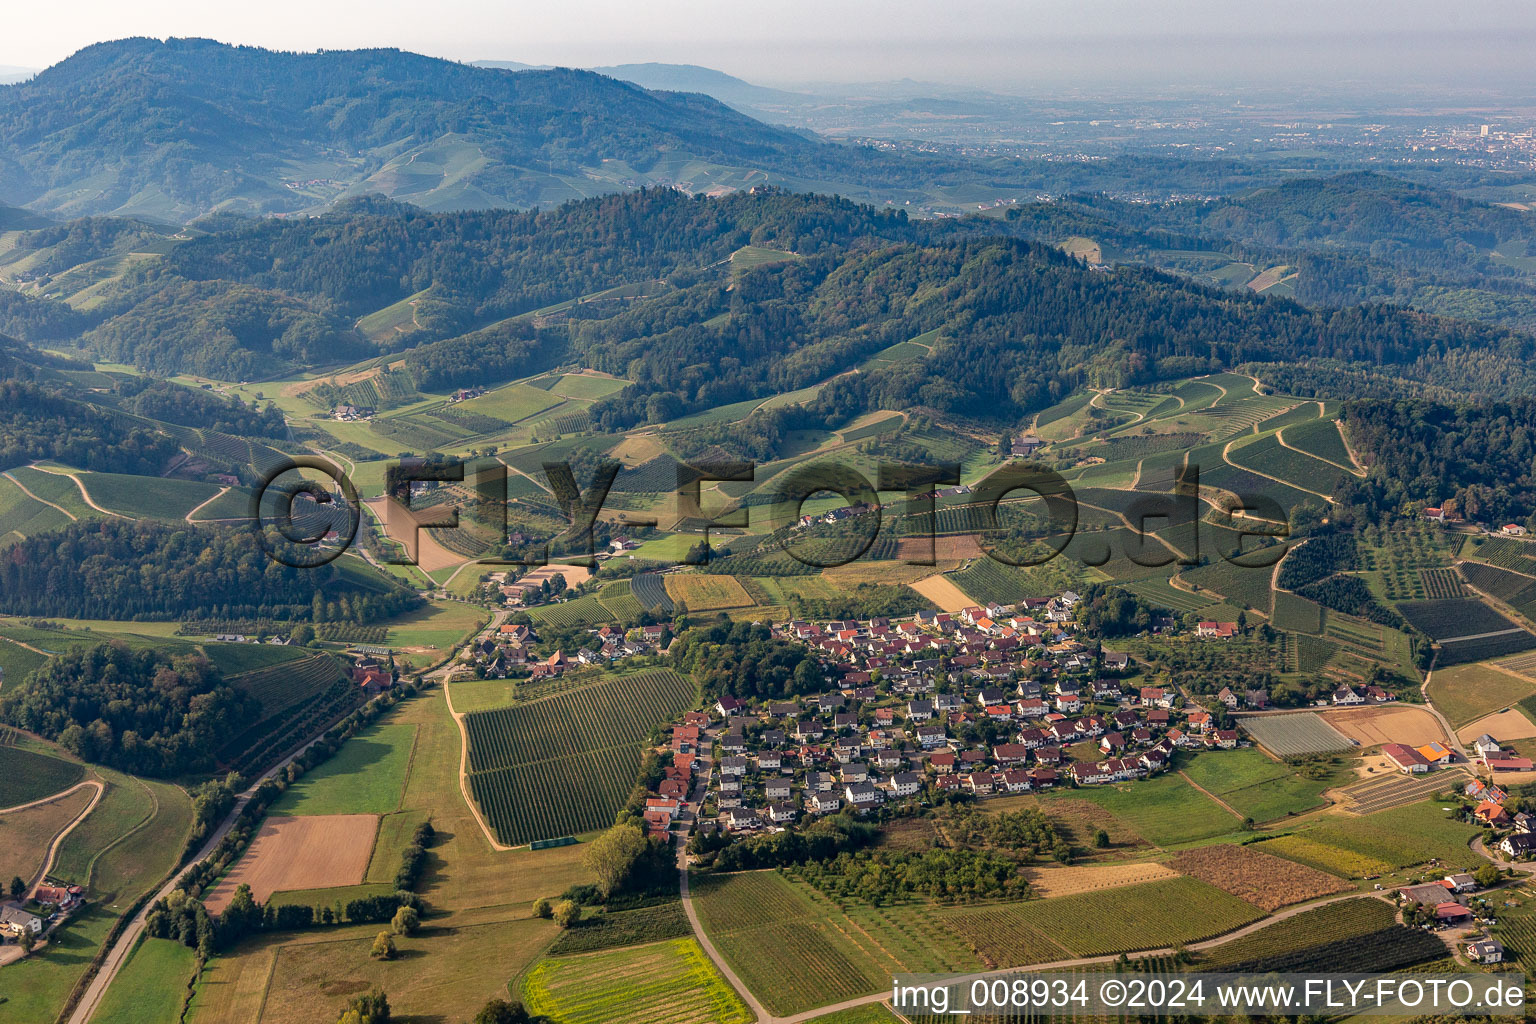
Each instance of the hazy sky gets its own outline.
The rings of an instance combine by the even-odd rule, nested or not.
[[[1536,78],[1536,5],[1527,0],[1263,0],[784,0],[752,5],[699,0],[431,0],[370,0],[363,2],[280,0],[234,4],[205,0],[64,0],[26,4],[12,0],[0,39],[0,65],[46,66],[91,43],[130,35],[195,36],[286,49],[392,46],[459,60],[495,59],[580,66],[649,61],[706,64],[765,84],[912,78],[1005,88],[1069,84],[1088,88],[1117,83],[1377,82],[1397,86],[1426,78],[1476,88]]]

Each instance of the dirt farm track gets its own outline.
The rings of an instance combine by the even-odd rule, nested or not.
[[[267,819],[246,853],[204,901],[210,913],[217,914],[225,908],[240,884],[249,884],[256,901],[265,902],[274,892],[336,887],[360,884],[365,878],[378,827],[378,816],[367,814],[301,816],[272,816]]]

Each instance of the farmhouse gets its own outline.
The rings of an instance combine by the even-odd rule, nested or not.
[[[29,932],[34,935],[40,934],[44,924],[39,917],[10,906],[0,907],[0,933],[8,933],[18,938],[23,932]]]
[[[1429,771],[1429,762],[1424,758],[1413,748],[1404,744],[1393,743],[1383,745],[1381,749],[1382,754],[1400,770],[1410,774],[1423,773]]]
[[[1437,905],[1434,910],[1434,915],[1437,923],[1444,925],[1451,925],[1469,922],[1473,916],[1472,911],[1458,903],[1452,902],[1445,902]]]

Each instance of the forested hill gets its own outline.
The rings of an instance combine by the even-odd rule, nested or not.
[[[1381,307],[1328,312],[1133,267],[1093,268],[1043,245],[1008,236],[1030,225],[986,218],[926,221],[836,198],[759,190],[710,199],[657,188],[577,202],[542,212],[429,213],[376,198],[350,202],[324,217],[218,222],[103,288],[82,344],[105,357],[168,372],[189,370],[232,380],[273,373],[283,365],[328,365],[404,348],[416,387],[432,390],[500,382],[573,360],[628,378],[636,385],[593,409],[606,428],[676,416],[684,410],[795,390],[854,368],[883,347],[931,333],[932,356],[840,383],[841,401],[890,408],[920,405],[969,414],[1017,416],[1089,382],[1112,387],[1195,373],[1244,362],[1328,358],[1385,367],[1421,379],[1453,358],[1457,375],[1496,387],[1518,387],[1533,344],[1526,335]],[[579,307],[555,323],[526,314],[618,285],[646,292],[628,304]],[[367,334],[368,315],[409,302],[403,329]],[[768,256],[766,265],[735,264],[731,255],[749,245]]]
[[[441,208],[530,205],[582,195],[625,188],[624,178],[655,173],[670,180],[691,161],[782,175],[780,179],[895,182],[932,162],[821,141],[763,124],[697,93],[656,92],[590,72],[561,69],[512,73],[392,50],[278,52],[205,40],[134,38],[90,46],[28,81],[0,88],[0,201],[71,215],[130,211],[182,222],[218,207],[273,213],[325,204],[350,186],[405,196]],[[587,178],[607,160],[626,166],[605,187]]]
[[[1048,247],[1009,238],[959,238],[927,245],[899,244],[766,266],[740,278],[730,292],[708,282],[655,300],[616,317],[580,325],[571,336],[578,357],[591,366],[627,376],[637,384],[592,407],[593,418],[608,429],[672,417],[686,411],[789,391],[835,377],[810,408],[832,423],[867,409],[929,408],[984,419],[1014,420],[1084,386],[1119,387],[1199,374],[1252,361],[1291,361],[1314,357],[1392,367],[1406,375],[1425,372],[1423,362],[1448,352],[1511,360],[1531,357],[1536,341],[1506,331],[1384,307],[1315,312],[1289,302],[1211,289],[1140,267],[1096,272]],[[842,376],[885,347],[923,336],[930,353],[903,363]]]
[[[1334,306],[1386,301],[1455,316],[1482,319],[1528,330],[1536,329],[1536,218],[1523,211],[1468,199],[1451,192],[1376,172],[1353,172],[1329,177],[1306,178],[1215,200],[1155,204],[1120,202],[1101,195],[1076,195],[1054,203],[1022,205],[1008,210],[1008,219],[1020,231],[1050,242],[1085,236],[1113,251],[1115,260],[1147,262],[1173,269],[1243,271],[1243,277],[1217,276],[1236,285],[1269,267],[1282,265],[1290,294],[1306,304]]]

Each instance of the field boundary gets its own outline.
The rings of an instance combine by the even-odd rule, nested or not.
[[[458,728],[461,740],[461,754],[458,777],[461,796],[474,817],[488,843],[497,851],[507,851],[518,848],[503,844],[493,835],[480,809],[471,796],[468,786],[467,762],[469,742],[464,713],[456,711],[453,706],[446,679],[442,688],[446,705]]]

